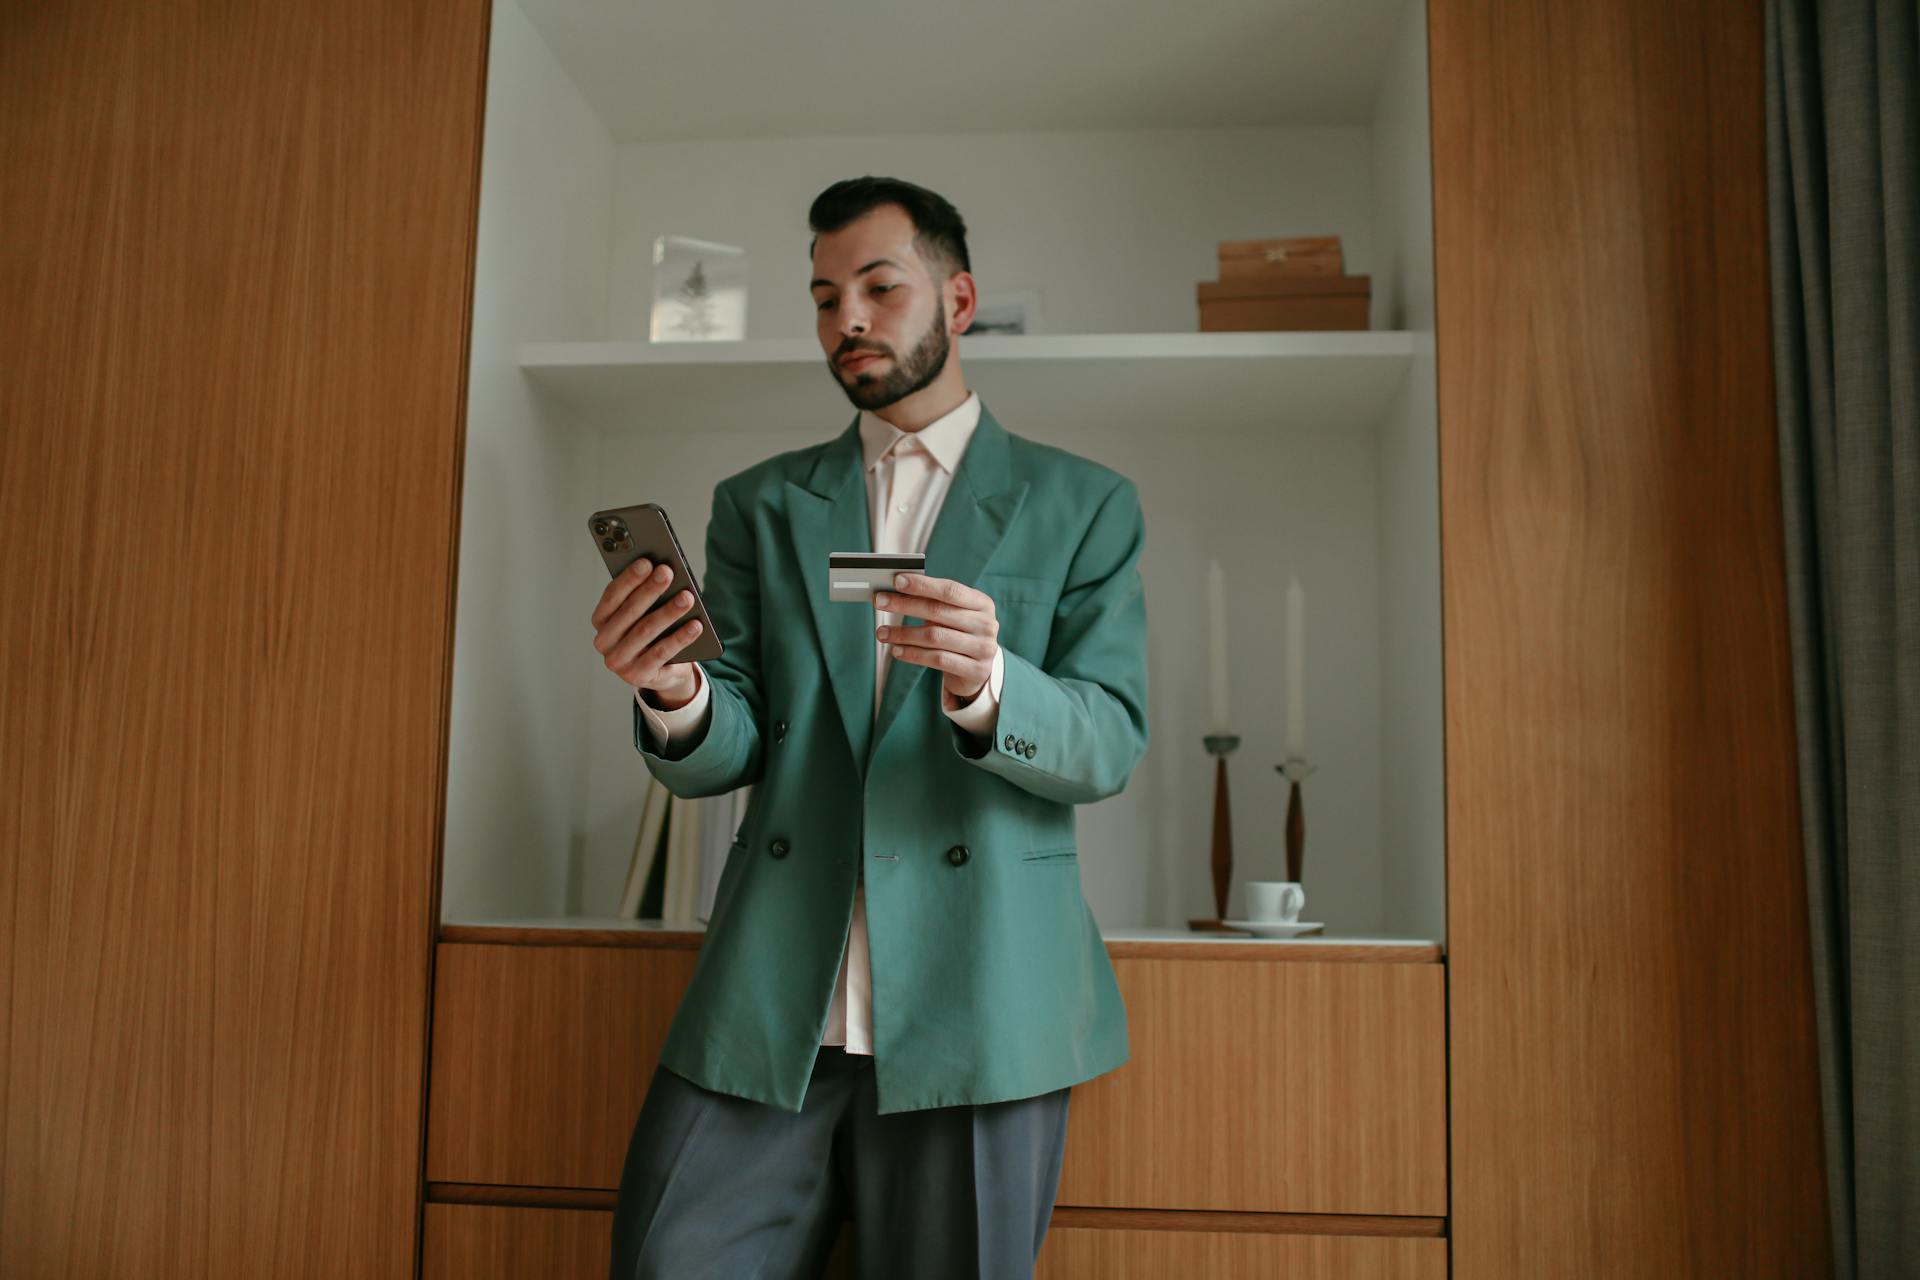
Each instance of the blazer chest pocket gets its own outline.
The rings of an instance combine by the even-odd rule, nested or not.
[[[1058,583],[1038,577],[1000,573],[984,573],[976,581],[977,588],[992,598],[1000,628],[999,641],[1002,647],[1037,662],[1045,652],[1050,635],[1054,607],[1059,595]]]
[[[981,574],[977,580],[977,587],[994,599],[997,606],[1016,605],[1052,605],[1059,595],[1058,585],[1050,580],[1038,577],[994,572]]]

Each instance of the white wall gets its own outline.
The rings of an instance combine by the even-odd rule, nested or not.
[[[807,211],[819,192],[837,180],[869,174],[898,177],[930,187],[953,201],[967,223],[969,247],[981,295],[1039,289],[1049,332],[1193,332],[1199,327],[1194,284],[1217,278],[1217,242],[1284,235],[1339,234],[1353,273],[1365,273],[1371,258],[1370,172],[1365,129],[1332,127],[1133,132],[989,133],[626,145],[619,147],[609,336],[644,340],[652,294],[652,245],[657,235],[677,234],[745,246],[749,262],[748,338],[811,336]]]
[[[582,649],[591,658],[587,624],[594,598],[560,588],[550,565],[593,555],[573,496],[584,442],[563,414],[533,395],[516,362],[521,341],[595,336],[605,327],[613,167],[613,143],[513,0],[495,0],[482,165],[454,656],[442,912],[448,918],[552,914],[569,909],[569,868],[582,854],[584,687],[575,658]]]
[[[993,402],[1008,428],[1113,465],[1140,484],[1149,530],[1142,568],[1150,619],[1151,744],[1126,793],[1079,812],[1084,883],[1103,925],[1174,925],[1212,912],[1209,860],[1213,771],[1200,741],[1206,730],[1205,565],[1217,556],[1228,574],[1233,690],[1242,745],[1230,762],[1235,838],[1234,913],[1246,879],[1284,876],[1281,659],[1281,598],[1288,572],[1299,573],[1309,601],[1310,749],[1320,769],[1308,786],[1310,917],[1365,931],[1381,928],[1379,523],[1372,423],[1302,424],[1281,411],[1251,434],[1196,405],[1193,419],[1143,430],[1065,429],[1024,405]],[[671,231],[746,245],[753,269],[748,336],[810,337],[805,214],[814,194],[837,178],[871,172],[907,177],[947,194],[968,221],[976,276],[989,299],[995,288],[1040,288],[1048,331],[1195,331],[1194,282],[1214,278],[1219,240],[1290,234],[1341,234],[1351,272],[1368,271],[1373,227],[1368,132],[1345,128],[1111,134],[963,135],[619,147],[611,318],[614,336],[645,336],[653,236]],[[574,503],[578,508],[661,500],[701,564],[711,485],[751,461],[805,441],[788,432],[720,440],[615,431],[603,436]],[[629,740],[629,710],[609,674],[582,666],[591,696],[586,882],[589,909],[617,898],[646,773]],[[820,423],[812,439],[830,438],[852,418],[853,408]]]
[[[1408,6],[1390,56],[1373,119],[1374,187],[1378,217],[1375,325],[1414,331],[1423,338],[1400,394],[1379,424],[1382,775],[1381,792],[1382,845],[1381,912],[1385,928],[1395,933],[1439,939],[1445,938],[1445,797],[1436,384],[1434,358],[1433,242],[1425,5],[1416,1]]]

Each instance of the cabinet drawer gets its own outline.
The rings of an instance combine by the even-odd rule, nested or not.
[[[613,1212],[602,1210],[542,1208],[470,1204],[429,1203],[425,1206],[421,1280],[601,1280],[607,1277],[611,1253]]]
[[[610,1208],[590,1209],[471,1203],[429,1203],[426,1207],[421,1280],[606,1280],[611,1259],[613,1214]],[[853,1280],[851,1233],[844,1223],[818,1280]]]
[[[1278,1275],[1294,1280],[1446,1280],[1447,1241],[1438,1237],[1423,1238],[1068,1226],[1056,1222],[1049,1231],[1034,1273],[1036,1280],[1163,1280],[1167,1277],[1205,1277],[1209,1280],[1265,1280]],[[610,1211],[479,1204],[430,1203],[426,1206],[422,1280],[604,1280],[610,1259],[613,1215]],[[851,1233],[843,1228],[821,1280],[846,1280],[853,1275]]]
[[[1438,1217],[1446,1216],[1445,967],[1439,963],[1374,963],[1155,957],[1114,960],[1128,1017],[1131,1058],[1121,1069],[1074,1089],[1070,1103],[1068,1145],[1058,1201],[1061,1205]]]
[[[1035,1280],[1163,1280],[1167,1277],[1204,1277],[1208,1280],[1387,1280],[1447,1280],[1447,1243],[1446,1239],[1163,1230],[1122,1230],[1054,1227],[1049,1230],[1034,1274]]]
[[[631,948],[440,943],[437,949],[428,1117],[427,1181],[544,1187],[616,1189],[629,1137],[675,1010],[689,983],[698,954],[692,946]]]
[[[1122,1069],[1074,1088],[1059,1203],[1066,1206],[1444,1218],[1446,1212],[1444,965],[1437,963],[1381,963],[1252,958],[1127,957],[1117,942],[1115,966],[1128,1012],[1132,1058]],[[694,972],[697,937],[674,946],[558,946],[442,942],[437,956],[426,1178],[435,1183],[616,1189],[627,1143],[675,1008]]]

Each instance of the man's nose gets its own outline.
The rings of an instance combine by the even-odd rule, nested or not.
[[[843,336],[858,336],[868,331],[870,327],[870,316],[864,305],[858,303],[850,304],[843,299],[840,308],[840,328]]]

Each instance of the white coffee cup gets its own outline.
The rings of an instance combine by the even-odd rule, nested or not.
[[[1249,881],[1244,885],[1249,920],[1287,923],[1296,922],[1305,902],[1304,888],[1299,882]]]

